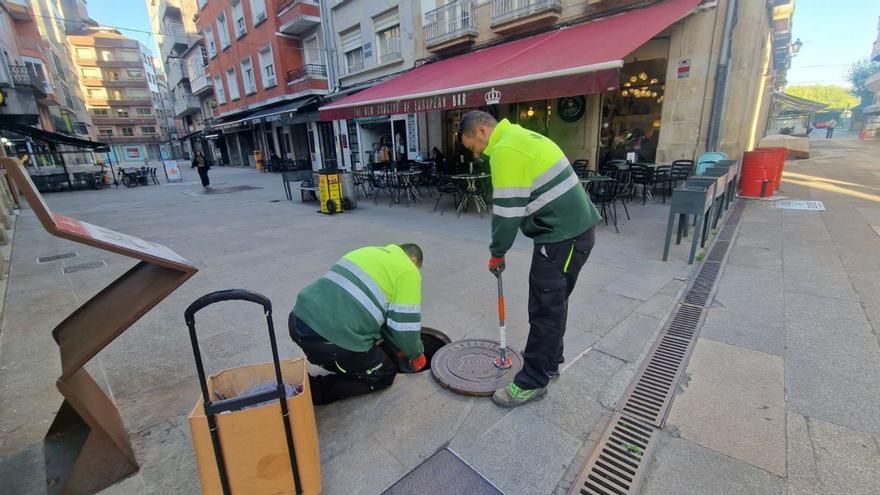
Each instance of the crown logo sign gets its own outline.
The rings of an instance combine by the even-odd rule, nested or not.
[[[499,104],[502,96],[501,92],[497,90],[493,87],[490,91],[486,92],[485,97],[485,101],[487,105]]]

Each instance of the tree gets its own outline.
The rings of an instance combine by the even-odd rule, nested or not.
[[[842,110],[856,106],[859,102],[858,98],[850,93],[848,89],[840,86],[832,85],[817,85],[791,86],[786,88],[785,93],[789,95],[798,97],[828,105],[828,110]]]
[[[853,86],[851,93],[860,99],[861,104],[868,104],[873,101],[873,91],[867,88],[865,84],[866,80],[875,73],[880,71],[880,64],[871,61],[866,58],[855,62],[850,68],[847,78]]]

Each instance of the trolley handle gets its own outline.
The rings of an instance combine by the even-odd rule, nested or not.
[[[266,313],[271,313],[271,301],[263,295],[244,289],[226,289],[213,292],[200,297],[188,306],[184,314],[187,325],[193,324],[195,313],[208,306],[219,302],[228,301],[247,301],[262,305]]]

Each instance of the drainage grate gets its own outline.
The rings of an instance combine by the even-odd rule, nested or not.
[[[627,495],[636,494],[655,443],[654,439],[664,424],[675,395],[678,384],[687,367],[701,325],[711,299],[718,276],[746,203],[741,200],[731,212],[707,260],[701,267],[692,284],[648,353],[619,404],[619,408],[568,495]]]
[[[68,253],[64,253],[56,255],[41,257],[37,259],[37,263],[47,263],[64,259],[72,258],[78,256],[78,253],[74,252],[70,252]]]
[[[74,265],[67,266],[62,269],[63,274],[67,274],[74,273],[106,266],[105,261],[101,261],[91,262]]]
[[[650,351],[626,394],[621,411],[627,415],[657,427],[661,427],[670,407],[679,378],[684,371],[695,340],[695,334],[704,312],[702,307],[687,305],[679,305],[677,312]]]
[[[809,201],[793,200],[784,200],[774,202],[774,207],[780,209],[796,210],[819,211],[827,211],[822,201],[815,201],[807,200]]]
[[[595,449],[584,470],[572,486],[569,495],[621,495],[634,494],[643,475],[650,454],[654,447],[657,430],[653,427],[616,413]]]

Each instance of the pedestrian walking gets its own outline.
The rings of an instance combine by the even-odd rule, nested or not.
[[[563,361],[563,339],[566,327],[568,300],[575,286],[579,273],[594,246],[594,227],[600,220],[599,213],[580,184],[574,170],[560,148],[546,137],[504,120],[499,122],[489,113],[473,110],[463,117],[458,130],[462,144],[476,156],[482,153],[489,157],[493,195],[492,238],[490,248],[489,271],[497,276],[505,269],[505,254],[511,247],[519,230],[534,240],[534,244],[529,279],[529,295],[528,306],[530,329],[523,356],[523,367],[511,384],[496,391],[492,399],[503,407],[514,407],[544,396],[549,381],[559,375],[559,366]]]
[[[289,335],[303,350],[311,363],[330,371],[329,375],[309,376],[314,405],[324,405],[349,397],[374,392],[391,386],[399,369],[404,372],[418,372],[427,364],[421,337],[421,318],[420,314],[422,250],[415,244],[391,244],[381,247],[365,247],[346,254],[322,277],[306,287],[298,294],[294,308],[289,317]]]
[[[196,168],[202,183],[203,189],[211,189],[208,173],[210,166],[204,155],[203,151],[197,150],[194,158],[192,161],[192,168]]]
[[[831,139],[833,135],[836,124],[837,126],[836,120],[833,119],[827,122],[826,133],[826,137],[827,139]]]

